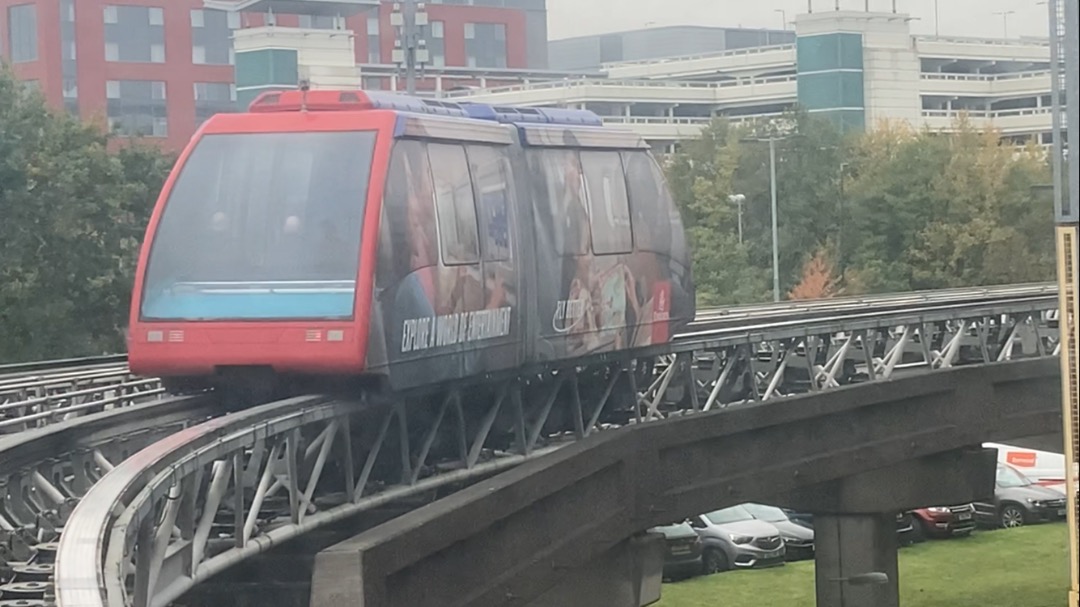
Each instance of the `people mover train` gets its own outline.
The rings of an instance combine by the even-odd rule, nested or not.
[[[129,360],[134,373],[162,377],[171,387],[202,387],[237,382],[264,387],[327,377],[372,379],[390,390],[402,390],[602,356],[612,359],[665,343],[696,314],[689,251],[681,219],[659,166],[640,136],[606,128],[593,112],[455,104],[376,92],[315,90],[264,93],[243,113],[217,115],[205,123],[181,155],[153,211],[139,259],[130,317]]]

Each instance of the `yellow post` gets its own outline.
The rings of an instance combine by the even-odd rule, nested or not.
[[[1078,466],[1080,458],[1080,372],[1077,365],[1080,360],[1080,261],[1080,229],[1075,225],[1058,225],[1057,232],[1058,254],[1057,258],[1060,306],[1059,311],[1059,328],[1061,340],[1061,357],[1063,400],[1063,417],[1065,444],[1067,490],[1069,507],[1068,520],[1070,542],[1071,580],[1068,607],[1080,607],[1080,528],[1080,506],[1078,492]]]

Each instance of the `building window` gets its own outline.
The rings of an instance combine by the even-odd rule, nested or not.
[[[435,67],[445,67],[445,31],[444,22],[440,21],[432,21],[430,27],[430,35],[428,38],[428,44],[431,65]]]
[[[168,126],[166,100],[166,86],[164,82],[156,81],[123,80],[106,82],[106,90],[108,101],[108,119],[110,131],[124,135],[137,136],[166,137],[168,133]]]
[[[109,5],[104,8],[105,36],[105,52],[106,60],[112,62],[131,62],[164,63],[165,58],[164,13],[162,8],[149,7]]]
[[[75,0],[60,0],[60,23],[59,25],[61,42],[63,95],[65,109],[74,116],[79,114],[78,100],[77,73],[78,69],[77,52],[77,39],[75,25]]]
[[[232,112],[236,111],[236,90],[234,85],[227,83],[212,83],[196,82],[194,86],[194,96],[196,104],[196,127],[200,125],[215,114]]]
[[[330,30],[339,29],[337,22],[337,18],[332,16],[299,15],[299,27],[310,29],[319,29]]]
[[[367,62],[373,64],[381,63],[381,52],[380,23],[378,17],[369,17],[367,23]]]
[[[506,68],[507,63],[506,25],[499,23],[465,23],[465,46],[467,67]]]
[[[38,57],[38,27],[36,6],[31,4],[15,5],[8,8],[8,39],[10,46],[8,55],[13,63],[37,61]]]
[[[232,53],[233,49],[231,37],[231,31],[238,26],[239,13],[205,9],[196,9],[191,11],[192,35],[192,63],[202,65],[233,65]]]

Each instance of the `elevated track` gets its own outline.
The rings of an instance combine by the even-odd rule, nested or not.
[[[373,508],[396,504],[410,508],[593,435],[653,421],[770,402],[784,396],[817,392],[969,364],[1054,356],[1058,351],[1056,289],[1050,285],[1022,285],[705,310],[674,342],[629,361],[599,355],[571,367],[530,369],[521,374],[433,393],[401,395],[306,396],[217,417],[208,397],[175,398],[93,414],[0,439],[0,543],[7,569],[0,573],[0,601],[10,596],[62,606],[164,606],[217,573],[311,531],[329,529]]]

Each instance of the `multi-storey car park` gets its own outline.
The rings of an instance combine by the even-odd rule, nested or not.
[[[1046,39],[996,39],[914,36],[911,32],[909,15],[898,13],[833,11],[800,15],[795,21],[796,43],[676,57],[604,64],[603,75],[443,93],[455,101],[589,109],[603,116],[607,123],[629,125],[656,147],[671,147],[681,140],[695,137],[713,117],[722,116],[738,121],[777,115],[798,105],[812,112],[830,116],[846,127],[871,128],[888,119],[937,130],[950,128],[963,113],[978,127],[997,127],[1009,140],[1049,144],[1051,132],[1051,104],[1050,47]]]
[[[417,83],[418,93],[460,101],[593,110],[608,123],[629,126],[659,150],[671,150],[678,142],[695,137],[715,115],[738,121],[774,117],[797,105],[854,128],[874,128],[882,119],[947,130],[963,112],[978,126],[995,126],[1011,141],[1048,144],[1052,133],[1050,47],[1047,39],[989,39],[913,36],[908,14],[835,10],[798,15],[794,32],[717,28],[706,37],[716,49],[689,55],[650,58],[631,43],[652,30],[552,42],[549,65],[543,1],[486,0],[468,6],[428,3],[429,23],[423,31],[430,57]],[[166,11],[133,1],[121,5],[99,0],[75,6],[71,0],[61,1],[59,11],[38,2],[0,0],[0,55],[55,104],[88,118],[102,113],[119,132],[159,138],[176,148],[213,113],[241,110],[262,91],[295,87],[300,78],[309,80],[313,88],[404,89],[404,79],[391,59],[396,34],[391,22],[392,4],[373,0],[185,0]],[[559,59],[561,46],[596,48],[580,66]],[[708,46],[652,44],[656,55]],[[600,64],[608,57],[635,59]]]

